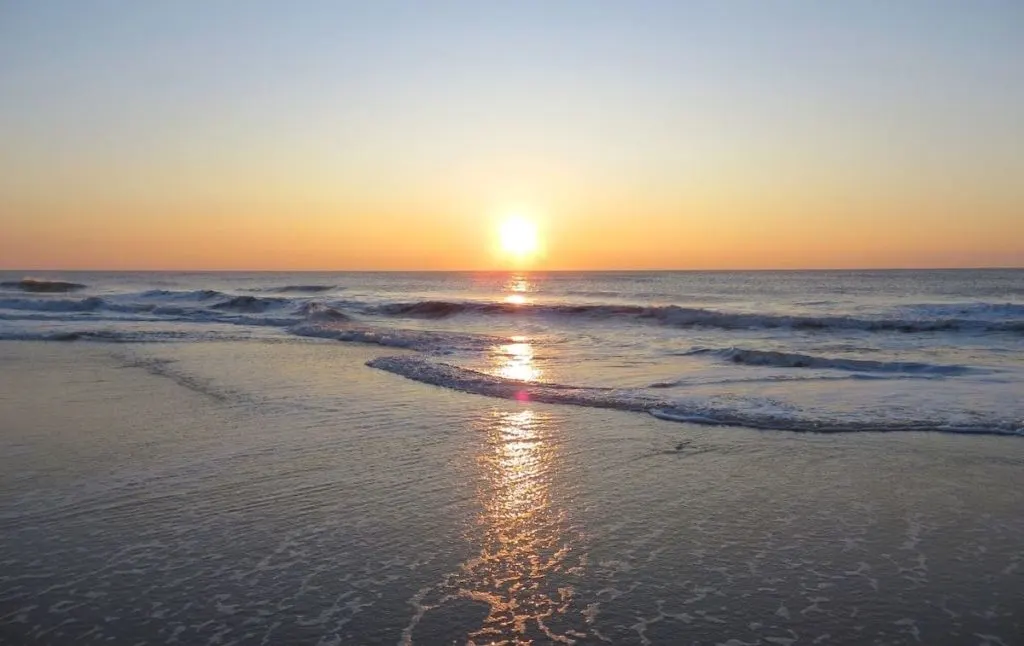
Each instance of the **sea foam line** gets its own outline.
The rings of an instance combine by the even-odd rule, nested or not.
[[[959,433],[1004,435],[1024,435],[1021,423],[1004,420],[981,424],[952,424],[937,420],[917,420],[870,422],[806,418],[782,414],[760,414],[729,409],[708,404],[693,403],[684,405],[677,402],[651,396],[634,389],[615,389],[513,380],[415,356],[386,356],[367,361],[367,366],[395,374],[414,381],[468,393],[504,399],[648,413],[662,420],[707,425],[744,427],[759,430],[780,430],[823,433],[858,432],[932,431]]]

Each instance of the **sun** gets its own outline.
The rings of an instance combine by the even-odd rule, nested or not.
[[[501,247],[504,252],[519,259],[531,256],[537,252],[538,242],[537,227],[533,222],[520,216],[513,216],[507,218],[500,224],[499,235]]]

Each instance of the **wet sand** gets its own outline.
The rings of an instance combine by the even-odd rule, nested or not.
[[[289,643],[301,644],[549,642],[707,644],[1017,643],[1024,629],[1024,440],[917,433],[815,435],[687,426],[637,414],[491,399],[416,383],[363,366],[381,350],[326,342],[149,344],[2,342],[0,360],[0,644]]]

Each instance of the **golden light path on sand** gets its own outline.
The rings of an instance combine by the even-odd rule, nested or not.
[[[519,409],[494,408],[472,429],[482,435],[476,457],[475,500],[479,513],[466,529],[465,539],[477,552],[434,585],[421,589],[411,601],[418,612],[403,632],[402,645],[431,643],[412,638],[427,612],[441,617],[453,629],[448,638],[461,634],[458,642],[474,645],[519,645],[546,643],[572,644],[583,638],[598,636],[576,597],[576,590],[587,569],[587,550],[581,529],[570,519],[571,502],[556,477],[564,461],[558,435],[561,429],[557,419],[546,411],[533,409],[524,402]],[[479,604],[480,615],[466,608],[465,602]]]
[[[564,500],[565,491],[552,485],[562,459],[558,420],[547,411],[533,409],[524,391],[517,408],[495,407],[476,427],[484,437],[476,456],[477,472],[476,498],[480,513],[467,532],[467,540],[480,551],[435,586],[422,590],[413,603],[421,610],[403,636],[403,644],[411,644],[414,627],[426,612],[437,612],[461,599],[487,605],[486,616],[465,634],[469,644],[500,644],[571,643],[588,636],[585,618],[575,606],[575,585],[586,568],[587,557],[580,531],[569,520],[570,501]],[[528,336],[510,336],[507,342],[492,346],[485,371],[504,378],[525,382],[541,381],[543,372],[535,363],[535,349]],[[527,303],[536,286],[523,274],[513,274],[502,287],[502,301],[516,305]]]
[[[496,410],[485,429],[488,449],[477,458],[485,478],[479,492],[481,515],[479,520],[482,542],[480,555],[464,565],[469,578],[463,585],[461,596],[488,604],[490,610],[481,627],[468,635],[472,643],[529,644],[536,640],[570,642],[584,634],[552,627],[552,623],[567,612],[574,592],[565,577],[581,572],[586,558],[572,553],[571,532],[567,532],[564,507],[555,503],[550,489],[551,477],[560,457],[551,436],[557,429],[549,415],[527,408],[513,412]],[[515,336],[492,349],[493,372],[501,377],[525,382],[538,381],[543,374],[534,361],[534,349],[527,337]],[[526,304],[534,287],[524,275],[513,275],[505,286],[505,303]]]
[[[486,478],[479,492],[482,512],[479,520],[482,544],[480,554],[464,565],[468,579],[463,583],[462,596],[489,604],[490,610],[481,628],[468,635],[474,643],[528,644],[538,640],[571,643],[574,638],[586,636],[561,626],[572,602],[574,591],[570,580],[582,572],[586,562],[573,540],[574,532],[568,531],[565,508],[553,496],[550,478],[560,458],[548,435],[555,430],[548,415],[529,409],[514,412],[495,411],[486,431],[488,450],[477,458]]]

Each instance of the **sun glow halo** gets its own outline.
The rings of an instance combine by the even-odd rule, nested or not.
[[[514,216],[506,219],[500,225],[499,235],[501,248],[506,253],[517,258],[521,259],[535,254],[538,248],[537,226],[531,221],[522,217]]]

